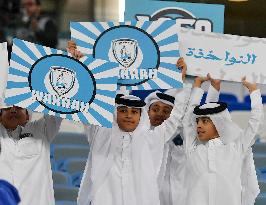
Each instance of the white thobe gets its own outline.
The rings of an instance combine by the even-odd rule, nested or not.
[[[37,121],[27,123],[24,127],[18,126],[16,130],[8,134],[7,130],[0,124],[0,141],[1,145],[0,162],[0,178],[8,181],[17,188],[21,199],[20,205],[55,205],[51,166],[50,163],[50,143],[58,132],[62,120],[63,119],[51,116],[45,116],[45,117]],[[25,138],[19,139],[19,135],[22,135],[25,134]]]
[[[185,150],[183,145],[174,145],[173,141],[169,141],[164,148],[164,155],[162,164],[160,172],[162,179],[159,179],[160,197],[161,205],[182,205],[184,202],[185,193],[184,188],[184,181],[186,170],[186,159]],[[214,87],[210,85],[206,99],[206,102],[217,102],[219,98],[219,93]],[[191,86],[188,84],[183,87],[188,90],[185,92],[189,92]],[[177,132],[182,135],[182,126]],[[184,99],[187,104],[189,99]]]
[[[181,145],[177,145],[177,146],[172,142],[168,142],[168,148],[167,146],[168,152],[166,166],[166,168],[164,172],[164,176],[163,181],[160,185],[160,199],[161,205],[169,205],[182,204],[181,202],[183,201],[184,195],[184,185],[183,180],[184,182],[185,168],[186,158],[183,146]]]
[[[125,132],[119,141],[121,146],[118,151],[119,153],[114,160],[114,164],[111,169],[107,178],[99,189],[99,190],[96,194],[94,204],[98,204],[113,205],[111,204],[120,205],[126,204],[129,205],[133,205],[137,204],[135,197],[136,193],[134,189],[134,181],[133,170],[132,159],[131,150],[132,152],[131,146],[131,142],[132,138],[131,138],[130,134]]]
[[[140,121],[138,126],[133,133],[127,133],[116,130],[117,125],[111,129],[94,126],[87,127],[87,133],[91,147],[89,157],[85,169],[79,192],[78,201],[79,205],[142,205],[159,205],[159,193],[157,181],[162,160],[164,144],[173,136],[178,126],[180,126],[184,111],[185,104],[182,100],[175,103],[180,105],[175,106],[171,115],[162,125],[157,127],[153,130],[149,130],[148,121],[148,115],[147,118],[147,122]],[[140,116],[147,115],[144,109]],[[132,136],[130,142],[128,142],[128,135]],[[145,129],[140,129],[142,125],[145,125]],[[184,95],[189,95],[189,93],[184,93]],[[115,142],[119,138],[119,143]],[[116,143],[116,147],[111,145]]]
[[[241,183],[241,176],[243,157],[254,141],[255,136],[259,128],[260,123],[263,118],[263,109],[259,89],[251,93],[251,116],[247,128],[241,132],[241,136],[239,136],[230,141],[225,142],[221,137],[210,140],[206,143],[199,142],[195,137],[191,137],[191,133],[196,134],[192,127],[191,119],[187,121],[188,124],[184,125],[184,134],[187,160],[187,166],[185,186],[187,191],[185,205],[223,205],[227,204],[234,205],[241,205],[241,194],[242,190]],[[192,91],[190,110],[186,113],[192,116],[193,105],[199,104],[203,91],[197,88]],[[231,137],[234,137],[233,132]]]

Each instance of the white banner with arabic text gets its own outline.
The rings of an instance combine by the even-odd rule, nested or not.
[[[224,34],[196,32],[197,31],[186,29],[182,29],[178,32],[180,43],[180,52],[188,66],[188,70],[187,74],[195,76],[206,76],[209,72],[213,78],[230,81],[241,82],[242,77],[246,76],[248,81],[266,84],[266,39],[260,38],[241,36]]]

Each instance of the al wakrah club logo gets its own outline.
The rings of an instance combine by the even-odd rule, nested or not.
[[[47,109],[57,113],[64,114],[71,114],[81,112],[85,112],[89,109],[90,103],[94,100],[96,92],[96,83],[93,75],[89,69],[83,64],[77,60],[67,55],[61,54],[51,54],[41,58],[34,63],[30,69],[29,76],[29,86],[31,90],[32,94],[32,98],[36,100]],[[88,95],[83,95],[84,91]]]
[[[71,22],[71,34],[72,38],[77,44],[79,50],[84,53],[91,55],[96,58],[104,59],[113,62],[119,63],[120,67],[118,78],[118,86],[126,86],[127,89],[140,90],[158,89],[162,88],[166,89],[174,87],[182,87],[181,73],[176,69],[176,63],[179,57],[178,42],[178,37],[175,31],[175,21],[167,21],[147,22],[135,21],[122,23],[106,22]]]
[[[109,62],[105,60],[91,58],[86,56],[79,60],[74,59],[69,53],[35,44],[17,39],[14,39],[13,44],[12,53],[9,71],[5,102],[10,105],[15,105],[29,109],[33,111],[40,112],[51,115],[59,116],[70,120],[79,121],[92,124],[101,125],[107,127],[112,127],[114,106],[115,104],[114,99],[116,94],[117,86],[118,64]]]

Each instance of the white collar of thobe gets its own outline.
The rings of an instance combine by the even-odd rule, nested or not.
[[[217,137],[217,138],[212,139],[207,142],[206,143],[207,146],[209,147],[223,145],[223,143],[220,138],[221,137]]]
[[[7,131],[8,136],[12,138],[13,139],[18,140],[20,135],[22,131],[22,126],[16,126],[18,127],[14,130],[10,130],[6,129]]]
[[[123,136],[129,136],[131,142],[132,140],[132,138],[133,132],[123,132],[122,130],[122,135],[121,136],[123,139]]]
[[[157,126],[152,126],[151,124],[150,129],[151,130],[155,130],[153,129]]]

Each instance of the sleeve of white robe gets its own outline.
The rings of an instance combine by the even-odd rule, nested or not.
[[[251,102],[251,114],[249,119],[247,128],[245,129],[244,134],[245,135],[241,136],[241,140],[243,148],[243,151],[246,152],[250,146],[251,146],[254,144],[256,135],[258,132],[260,125],[263,121],[264,117],[263,107],[260,90],[258,89],[257,89],[250,94]]]
[[[178,97],[176,98],[175,99],[175,104],[173,109],[169,118],[163,122],[161,126],[155,127],[155,129],[154,130],[150,130],[148,135],[146,139],[150,148],[151,153],[153,160],[155,168],[155,171],[158,175],[161,166],[163,157],[164,149],[165,144],[172,138],[175,137],[178,132],[180,132],[182,124],[182,119],[184,115],[185,109],[187,105],[187,102],[189,98],[191,89],[191,86],[186,86],[182,91],[178,93]]]
[[[196,106],[200,104],[204,92],[201,88],[195,87],[194,87],[192,91],[187,109],[183,120],[183,136],[184,140],[183,144],[186,152],[191,148],[195,140],[196,136],[195,129],[193,129],[194,124],[192,123],[193,111]]]
[[[191,88],[190,86],[185,86],[182,91],[175,96],[175,103],[172,111],[170,117],[166,120],[159,126],[155,127],[153,131],[153,139],[154,141],[154,137],[162,138],[163,140],[163,144],[164,144],[178,134],[180,134],[180,131],[182,127],[182,121],[187,105],[187,103],[189,99]]]
[[[211,85],[210,85],[208,90],[205,102],[207,103],[210,102],[218,102],[219,100],[219,93],[220,95],[219,91],[218,91]]]
[[[99,128],[99,126],[95,125],[84,125],[85,135],[86,133],[87,139],[89,144],[91,145],[97,132]]]
[[[47,137],[48,142],[50,142],[54,139],[58,132],[59,131],[62,120],[62,118],[54,116],[48,115],[44,115],[44,117],[36,121],[30,122],[30,125],[28,125],[33,127],[31,128],[37,129],[40,133],[41,131],[43,135]]]

